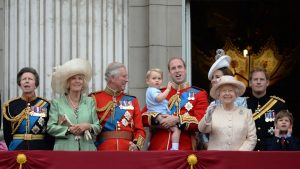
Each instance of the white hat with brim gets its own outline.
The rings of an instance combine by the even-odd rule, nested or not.
[[[81,74],[85,76],[84,77],[87,83],[90,81],[92,72],[92,68],[90,63],[87,60],[79,58],[77,58],[69,61],[68,61],[62,65],[55,68],[55,72],[52,75],[52,79],[51,83],[52,89],[54,93],[64,94],[66,91],[67,80],[71,77],[75,75]]]
[[[218,99],[219,95],[217,92],[218,89],[222,86],[227,84],[235,86],[238,90],[237,97],[238,97],[244,94],[246,88],[244,84],[245,83],[243,83],[238,80],[236,80],[233,76],[227,75],[223,75],[225,76],[221,76],[216,84],[214,85],[213,86],[210,91],[210,96],[215,99]]]
[[[226,55],[221,56],[219,59],[218,58],[215,62],[211,67],[208,74],[208,79],[211,80],[212,80],[213,73],[217,70],[223,67],[229,67],[230,65],[231,60],[230,56]]]

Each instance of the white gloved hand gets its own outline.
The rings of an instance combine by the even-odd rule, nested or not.
[[[216,102],[215,101],[213,102],[208,106],[206,111],[205,120],[207,123],[211,122],[212,118],[212,115],[214,111],[217,106]]]
[[[92,139],[92,137],[89,131],[87,130],[84,131],[84,136],[87,141]]]

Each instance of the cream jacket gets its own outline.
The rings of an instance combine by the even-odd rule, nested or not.
[[[252,117],[252,113],[250,109],[239,107],[235,107],[233,111],[227,111],[222,108],[222,106],[218,106],[214,111],[212,115],[212,119],[210,123],[206,123],[206,118],[207,114],[203,117],[198,126],[200,132],[209,133],[208,150],[240,150],[249,151],[253,150],[257,142],[256,129],[254,121]]]

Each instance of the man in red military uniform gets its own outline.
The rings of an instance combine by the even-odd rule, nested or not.
[[[198,130],[198,123],[204,115],[207,107],[208,107],[208,96],[206,91],[202,89],[190,86],[186,80],[186,66],[184,61],[180,58],[174,57],[169,60],[168,67],[169,73],[171,77],[174,84],[169,94],[166,99],[168,100],[168,106],[172,113],[172,115],[163,115],[156,112],[147,112],[146,105],[142,112],[143,123],[145,127],[150,127],[151,133],[150,143],[149,150],[169,150],[172,144],[171,139],[171,131],[168,129],[172,126],[178,126],[181,131],[180,139],[179,144],[179,150],[195,150],[196,147],[195,134]]]
[[[145,131],[143,127],[141,115],[137,97],[128,95],[124,93],[125,88],[128,81],[128,76],[127,71],[124,65],[118,62],[114,62],[109,64],[106,70],[105,75],[105,79],[108,83],[104,91],[94,92],[89,95],[95,99],[96,105],[96,110],[101,124],[103,128],[101,132],[97,137],[96,141],[96,145],[98,150],[125,150],[130,151],[141,150],[143,146],[145,139]]]

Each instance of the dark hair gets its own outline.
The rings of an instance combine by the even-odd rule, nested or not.
[[[222,71],[223,75],[227,75],[234,76],[231,70],[227,67],[223,67],[218,69],[216,69]]]
[[[267,80],[271,79],[270,78],[270,76],[265,68],[261,67],[256,67],[251,71],[249,80],[252,80],[252,77],[255,72],[263,72],[264,73]]]
[[[288,117],[288,119],[289,119],[291,124],[293,124],[293,117],[292,113],[291,113],[287,110],[282,110],[278,112],[275,117],[275,123],[277,123],[278,119],[280,119],[284,117]]]
[[[25,67],[21,69],[17,74],[17,82],[18,86],[22,85],[20,84],[21,80],[21,77],[23,74],[28,72],[33,74],[35,77],[35,86],[38,87],[39,85],[39,76],[35,69],[30,67]]]
[[[223,74],[222,76],[227,75],[234,76],[231,70],[229,70],[231,69],[227,67],[223,67],[216,70],[220,70]],[[211,90],[212,86],[212,85],[211,82],[209,87]]]
[[[168,69],[170,72],[170,62],[174,60],[179,60],[183,63],[184,67],[185,68],[186,68],[186,64],[184,60],[182,58],[178,57],[173,57],[169,59],[168,64]]]

